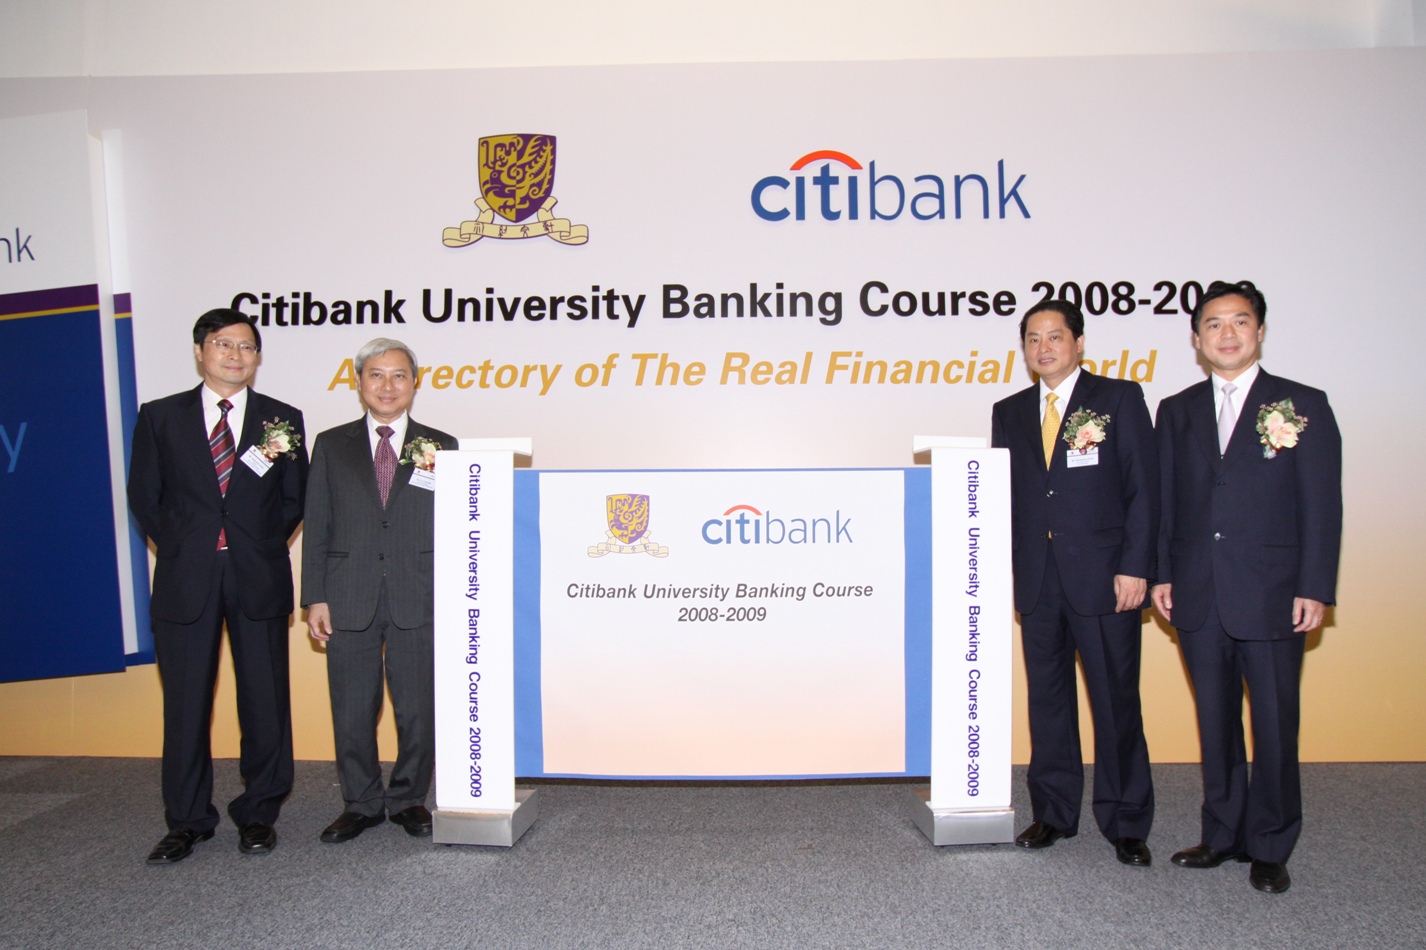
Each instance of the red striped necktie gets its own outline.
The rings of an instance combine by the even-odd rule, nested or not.
[[[209,441],[211,454],[214,462],[220,493],[226,495],[235,458],[235,447],[232,433],[227,420],[232,404],[224,398],[217,403],[222,415],[211,431]],[[224,550],[227,546],[225,528],[220,528],[220,533],[217,543],[217,550]]]

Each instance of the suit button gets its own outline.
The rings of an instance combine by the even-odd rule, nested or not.
[[[1213,538],[1216,542],[1222,539],[1221,533],[1214,532]]]
[[[1054,495],[1054,490],[1051,490],[1047,491],[1047,497],[1050,497]]]
[[[380,553],[379,555],[378,553],[378,560],[384,560],[385,557],[384,553]]]
[[[226,508],[220,510],[221,517],[226,518],[228,517],[228,512]]]
[[[389,521],[382,521],[380,525],[384,528],[388,528],[389,526]]]
[[[1219,481],[1215,483],[1216,487],[1224,487],[1226,483],[1222,481]]]

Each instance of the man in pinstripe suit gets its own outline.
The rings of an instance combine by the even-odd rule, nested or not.
[[[320,433],[314,443],[303,543],[302,597],[312,638],[326,643],[337,763],[344,804],[343,813],[321,833],[322,842],[346,842],[390,817],[414,837],[431,835],[431,816],[424,803],[431,784],[434,758],[433,687],[433,451],[458,448],[453,436],[417,423],[408,415],[417,379],[417,361],[411,349],[396,340],[378,338],[363,346],[354,359],[360,394],[368,413],[361,419]],[[392,695],[399,750],[389,781],[384,784],[375,733],[382,704],[383,675]]]
[[[238,848],[244,854],[270,853],[277,843],[275,821],[293,783],[293,754],[289,697],[288,622],[293,606],[288,540],[301,521],[308,468],[301,411],[250,389],[262,353],[259,328],[238,310],[215,309],[205,312],[193,327],[194,356],[204,381],[197,388],[143,404],[135,426],[128,484],[129,505],[156,549],[151,615],[164,707],[162,786],[168,832],[148,856],[149,864],[170,864],[188,857],[196,844],[212,838],[220,816],[212,801],[211,717],[223,627],[227,626],[241,730],[240,771],[246,788],[227,808],[240,830]],[[285,426],[283,433],[271,441],[267,430]]]

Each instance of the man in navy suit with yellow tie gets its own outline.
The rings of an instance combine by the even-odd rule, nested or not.
[[[1054,299],[1031,307],[1019,325],[1024,353],[1040,382],[994,405],[991,443],[1011,451],[1014,600],[1020,616],[1027,677],[1032,751],[1028,775],[1034,822],[1015,839],[1018,846],[1037,849],[1077,834],[1083,785],[1075,674],[1076,652],[1083,667],[1095,729],[1094,816],[1122,864],[1149,867],[1152,858],[1146,842],[1153,819],[1153,790],[1139,698],[1141,618],[1155,551],[1159,487],[1153,428],[1139,384],[1097,375],[1082,368],[1084,318],[1077,305]]]
[[[203,380],[199,387],[142,405],[135,427],[128,484],[129,505],[157,551],[150,608],[156,656],[162,683],[164,714],[162,784],[168,833],[148,855],[150,864],[168,864],[187,858],[196,843],[212,838],[220,817],[212,802],[211,717],[223,627],[227,627],[234,668],[237,708],[242,735],[239,769],[246,788],[228,806],[229,816],[240,829],[239,850],[246,854],[268,853],[276,844],[275,820],[294,778],[289,692],[288,619],[294,607],[288,540],[302,519],[308,464],[300,410],[251,390],[262,344],[257,327],[240,311],[216,308],[201,315],[193,329],[194,354]]]
[[[1194,691],[1199,726],[1204,787],[1201,843],[1172,856],[1175,865],[1211,869],[1229,860],[1250,861],[1251,886],[1268,893],[1282,893],[1291,885],[1286,865],[1301,828],[1301,793],[1297,751],[1304,636],[1322,624],[1326,605],[1334,603],[1342,519],[1340,434],[1324,392],[1262,371],[1257,361],[1265,330],[1266,300],[1251,282],[1211,284],[1192,314],[1193,340],[1212,376],[1161,403],[1156,424],[1164,492],[1154,602],[1163,617],[1175,626]],[[1249,777],[1242,723],[1243,681],[1250,690],[1254,756]]]

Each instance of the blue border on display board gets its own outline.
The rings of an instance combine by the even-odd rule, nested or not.
[[[904,475],[905,597],[905,770],[900,772],[750,775],[616,775],[549,773],[544,772],[541,679],[540,532],[540,475],[612,471],[604,470],[514,471],[515,533],[514,547],[515,759],[516,775],[522,778],[572,778],[641,781],[676,780],[692,781],[803,780],[884,777],[918,777],[930,775],[931,651],[931,473],[928,467],[894,469],[879,468],[758,469],[696,470],[678,469],[630,470],[639,472],[750,471],[902,471]]]
[[[514,475],[515,530],[513,561],[515,579],[514,604],[514,648],[515,768],[517,776],[535,777],[544,775],[541,673],[541,616],[540,593],[541,569],[539,471],[515,470]]]

